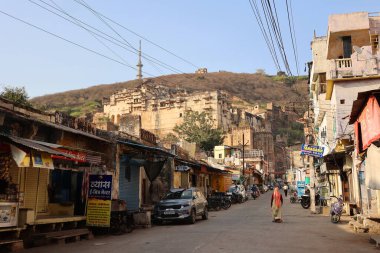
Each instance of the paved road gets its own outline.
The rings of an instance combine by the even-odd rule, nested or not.
[[[327,216],[311,215],[298,204],[290,204],[286,198],[283,212],[284,222],[280,224],[271,222],[271,216],[269,207],[270,193],[268,192],[256,200],[250,200],[244,204],[234,205],[227,211],[211,212],[208,221],[199,220],[195,225],[175,224],[156,226],[150,229],[138,229],[129,234],[118,236],[110,236],[98,237],[93,240],[61,245],[53,245],[30,249],[23,251],[29,253],[62,253],[71,252],[89,253],[138,252],[152,252],[163,253],[182,252],[186,253],[201,252],[231,252],[235,253],[246,252],[290,252],[294,253],[323,252],[341,252],[350,253],[371,252],[376,250],[374,246],[368,243],[368,235],[355,234],[350,231],[347,224],[332,224]]]

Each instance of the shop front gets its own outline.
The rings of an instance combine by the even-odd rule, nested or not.
[[[11,153],[10,146],[4,143],[0,142],[0,230],[7,228],[17,228],[18,213],[19,203],[18,178],[18,169],[13,164]]]
[[[8,188],[5,195],[0,195],[9,200],[12,200],[18,203],[18,217],[19,227],[23,227],[50,224],[70,222],[78,222],[86,220],[85,211],[88,182],[88,175],[93,173],[98,174],[104,173],[104,168],[101,164],[101,156],[91,154],[81,151],[76,151],[54,144],[34,141],[13,136],[8,136],[2,135],[2,156],[8,166],[2,166],[5,170],[5,175],[9,175],[7,180],[1,182],[7,182]]]
[[[174,170],[173,178],[171,178],[172,166],[172,159],[173,155],[167,151],[159,148],[124,140],[118,140],[119,154],[117,155],[119,159],[119,165],[117,169],[119,171],[118,182],[119,193],[117,198],[126,202],[127,211],[137,211],[142,208],[148,209],[162,197],[170,187],[179,187],[188,182],[188,172],[190,168],[177,163]]]

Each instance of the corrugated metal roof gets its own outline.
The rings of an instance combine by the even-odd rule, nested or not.
[[[169,156],[173,157],[176,155],[174,155],[168,151],[165,150],[158,147],[154,147],[148,146],[145,145],[140,143],[136,143],[125,141],[118,140],[117,142],[121,144],[122,144],[139,149],[154,151],[156,151],[165,154]]]
[[[41,124],[72,133],[82,135],[91,138],[110,143],[112,142],[108,140],[89,133],[71,128],[66,126],[57,124],[47,121],[24,115],[16,111],[7,110],[6,108],[0,108],[1,111],[5,111],[12,114],[13,116],[32,121],[37,122]]]
[[[70,158],[74,158],[73,156],[56,150],[50,148],[39,144],[30,140],[14,136],[7,135],[2,133],[0,133],[0,139],[1,139],[6,142],[12,144],[17,144],[22,146],[28,148],[38,151],[48,153],[50,154],[62,156]]]

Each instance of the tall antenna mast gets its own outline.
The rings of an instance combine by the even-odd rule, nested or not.
[[[140,80],[142,79],[142,69],[143,65],[141,59],[141,41],[140,39],[139,46],[139,57],[138,64],[136,65],[138,68],[137,79]]]

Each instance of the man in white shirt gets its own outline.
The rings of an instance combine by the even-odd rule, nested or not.
[[[285,196],[286,198],[287,196],[288,188],[287,184],[284,184],[283,188]]]

